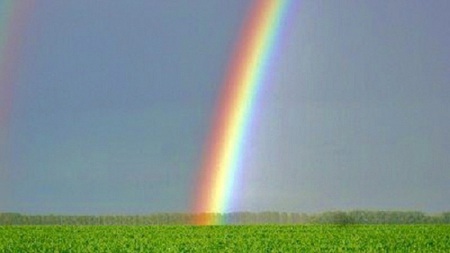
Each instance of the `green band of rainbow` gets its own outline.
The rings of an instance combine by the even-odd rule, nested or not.
[[[290,0],[255,0],[245,22],[225,77],[213,121],[211,132],[204,151],[202,164],[200,170],[200,181],[196,190],[193,209],[193,213],[220,213],[228,211],[234,203],[230,203],[232,195],[236,193],[236,188],[239,184],[238,173],[240,169],[244,146],[244,141],[249,130],[249,125],[253,116],[254,106],[258,93],[267,75],[268,67],[277,45],[281,31],[282,22],[286,15]],[[213,215],[199,215],[196,224],[219,224],[223,222],[217,219]]]

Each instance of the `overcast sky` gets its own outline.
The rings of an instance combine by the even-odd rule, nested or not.
[[[250,2],[241,0],[119,1],[61,1],[37,0],[24,37],[19,71],[15,83],[9,135],[3,141],[0,210],[30,213],[62,213],[79,214],[173,212],[189,211],[203,147],[221,82],[236,39]],[[247,141],[241,187],[235,190],[236,211],[266,211],[312,212],[342,209],[418,210],[436,213],[450,209],[450,1],[371,1],[304,1],[291,22],[287,36],[271,70],[271,81],[257,102],[256,119]]]

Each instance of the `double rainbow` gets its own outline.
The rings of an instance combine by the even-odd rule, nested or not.
[[[254,0],[243,26],[228,68],[221,90],[213,120],[211,131],[204,150],[200,172],[198,186],[195,193],[192,213],[197,214],[194,223],[199,225],[218,224],[224,223],[216,214],[229,211],[235,203],[231,203],[232,196],[237,190],[239,182],[238,174],[242,166],[241,162],[245,146],[244,141],[249,130],[257,98],[272,63],[272,57],[276,51],[283,28],[282,24],[286,18],[292,0]]]
[[[203,155],[199,178],[198,188],[195,193],[192,212],[198,213],[220,213],[229,211],[234,203],[230,203],[239,183],[238,173],[241,168],[241,162],[245,146],[245,139],[248,133],[259,91],[265,82],[277,48],[283,28],[283,22],[287,17],[288,10],[296,0],[254,0],[243,26],[223,82],[210,133]],[[9,114],[11,110],[14,84],[17,77],[23,34],[27,18],[35,4],[35,0],[0,0],[0,142],[8,123]],[[195,221],[196,224],[219,224],[223,222],[214,215],[199,216]]]

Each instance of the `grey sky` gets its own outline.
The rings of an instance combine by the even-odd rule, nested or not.
[[[207,134],[213,106],[224,71],[249,2],[245,1],[96,1],[80,0],[76,1],[39,1],[25,38],[20,76],[17,83],[8,145],[10,158],[0,182],[5,190],[0,193],[0,211],[17,211],[31,213],[139,213],[169,211],[188,211],[202,147]],[[238,210],[260,211],[264,210],[306,212],[340,209],[372,209],[442,211],[450,209],[447,195],[450,191],[450,28],[450,1],[369,1],[302,1],[286,42],[271,73],[273,79],[258,102],[257,117],[248,140],[242,184],[235,196]]]

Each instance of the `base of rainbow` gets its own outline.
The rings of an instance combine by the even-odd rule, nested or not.
[[[284,19],[292,1],[286,0],[254,0],[249,13],[242,29],[223,82],[209,137],[207,141],[200,170],[200,181],[195,193],[193,212],[197,214],[194,223],[199,225],[218,224],[225,223],[216,214],[229,211],[235,203],[231,203],[232,197],[236,193],[239,182],[238,172],[242,169],[242,162],[245,146],[245,140],[250,130],[250,124],[252,120],[259,91],[264,84],[271,64],[272,57],[276,51]]]

